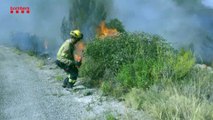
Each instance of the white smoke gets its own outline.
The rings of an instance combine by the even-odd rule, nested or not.
[[[170,42],[174,47],[179,48],[184,47],[193,49],[195,53],[198,57],[201,57],[207,61],[213,60],[213,40],[206,40],[207,35],[210,39],[212,36],[213,30],[210,26],[213,22],[211,18],[211,14],[207,14],[211,11],[206,10],[206,8],[200,9],[202,6],[201,4],[190,2],[192,4],[190,6],[188,2],[181,6],[175,2],[171,0],[170,1],[166,0],[133,0],[135,1],[127,0],[114,0],[114,10],[112,17],[117,17],[121,20],[128,31],[143,31],[151,33],[160,35]],[[190,0],[185,0],[188,1]]]
[[[69,8],[67,0],[65,0],[58,2],[58,0],[45,0],[47,1],[39,0],[35,0],[31,1],[27,0],[15,1],[7,0],[5,1],[1,1],[0,6],[1,10],[0,15],[1,30],[0,31],[0,41],[4,40],[5,39],[9,39],[10,34],[14,32],[25,32],[38,35],[38,36],[43,37],[46,39],[60,39],[60,28],[61,22],[63,18],[68,12]],[[13,7],[30,7],[30,14],[10,14],[10,9],[11,5]]]
[[[166,0],[135,0],[134,2],[127,0],[115,0],[114,3],[116,7],[116,11],[115,16],[119,18],[123,23],[129,31],[143,31],[161,35],[177,46],[181,46],[184,44],[189,44],[193,38],[197,34],[194,30],[194,28],[199,28],[200,26],[199,22],[196,15],[190,15],[186,14],[184,10],[177,6],[174,2]],[[134,6],[135,7],[130,7],[130,6]]]
[[[213,0],[202,0],[202,4],[208,7],[213,8]]]
[[[40,0],[3,0],[0,4],[1,11],[0,14],[0,22],[1,26],[0,33],[0,44],[3,43],[10,44],[19,43],[18,47],[19,46],[32,46],[31,42],[23,42],[25,41],[23,40],[28,41],[30,40],[26,40],[31,37],[22,38],[24,33],[26,37],[27,35],[38,36],[38,38],[44,41],[44,40],[48,43],[49,47],[51,53],[56,52],[58,48],[57,48],[63,40],[61,40],[60,34],[60,30],[61,22],[64,16],[68,14],[69,10],[69,7],[68,0],[64,0],[59,2],[58,0],[44,0],[46,1]],[[30,9],[30,14],[20,14],[22,13],[16,14],[17,13],[10,14],[10,7],[29,7]],[[11,35],[19,35],[16,33],[20,33],[21,37],[17,36],[17,39],[12,38],[13,40],[17,40],[11,42]],[[43,48],[43,44],[39,44],[39,48]],[[40,40],[36,42],[40,43]]]

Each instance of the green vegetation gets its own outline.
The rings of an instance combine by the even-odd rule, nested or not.
[[[22,53],[22,51],[20,49],[16,48],[13,49],[13,50],[17,55],[21,55]]]
[[[55,76],[55,79],[58,81],[62,81],[64,79],[63,75],[59,75],[59,74]]]
[[[37,53],[31,50],[25,52],[30,56],[36,56],[37,54]]]
[[[106,118],[106,120],[116,120],[116,119],[112,113],[107,113]]]
[[[105,76],[105,72],[112,76],[106,76],[112,78],[119,72],[120,68],[124,65],[133,63],[135,60],[139,59],[143,59],[147,57],[154,59],[156,58],[158,53],[157,52],[167,51],[167,47],[163,48],[159,47],[158,50],[154,48],[159,44],[163,44],[167,45],[164,41],[160,43],[158,41],[158,36],[153,36],[143,33],[137,33],[135,34],[121,34],[120,36],[113,38],[108,37],[103,40],[102,39],[96,38],[92,42],[87,45],[87,48],[85,52],[85,57],[87,58],[82,68],[83,68],[83,75],[91,77],[93,79],[97,79],[101,78]],[[95,69],[93,64],[92,63],[96,64],[95,65]],[[92,64],[87,64],[87,63],[91,63]],[[160,52],[159,55],[161,54]]]
[[[135,88],[132,89],[125,97],[127,105],[128,105],[137,109],[142,109],[149,113],[153,118],[160,120],[169,120],[173,119],[182,120],[190,120],[188,119],[197,120],[209,120],[213,119],[213,111],[212,96],[213,74],[209,74],[206,70],[193,69],[182,81],[183,82],[172,82],[174,83],[168,85],[162,84],[157,84],[153,86],[148,90],[145,91],[141,89]]]
[[[179,52],[175,51],[164,39],[158,36],[145,33],[124,33],[117,37],[113,38],[106,38],[102,40],[98,38],[88,44],[85,53],[86,60],[85,60],[81,70],[81,75],[88,77],[94,80],[104,81],[101,86],[103,91],[107,93],[108,89],[112,93],[112,88],[118,88],[117,92],[121,91],[128,92],[131,88],[135,87],[140,88],[147,89],[153,84],[158,82],[162,79],[167,78],[173,78],[174,81],[179,79],[185,76],[189,72],[193,65],[195,61],[193,56],[191,52],[182,50]]]
[[[41,58],[37,58],[37,63],[36,64],[38,68],[42,69],[43,66],[45,66],[45,60]]]
[[[104,95],[110,95],[115,97],[124,99],[127,105],[140,110],[143,110],[148,113],[155,119],[159,119],[163,120],[167,119],[188,120],[188,119],[197,120],[204,119],[209,120],[213,119],[213,78],[213,74],[205,70],[194,67],[195,63],[195,59],[191,51],[186,51],[182,49],[178,51],[173,49],[164,39],[159,36],[145,33],[127,33],[125,32],[120,35],[115,37],[108,37],[103,39],[95,38],[92,42],[88,43],[85,53],[85,58],[81,68],[81,75],[91,79],[90,84],[103,90]]]

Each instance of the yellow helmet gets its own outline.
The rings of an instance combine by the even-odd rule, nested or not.
[[[79,40],[83,39],[83,34],[79,31],[81,30],[74,30],[70,32],[71,38],[78,40]]]

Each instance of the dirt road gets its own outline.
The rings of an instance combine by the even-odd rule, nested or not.
[[[84,96],[73,93],[66,90],[61,87],[61,83],[54,80],[54,75],[56,71],[45,69],[41,70],[34,65],[37,61],[30,57],[25,54],[18,55],[10,48],[0,46],[0,120],[61,120],[100,119],[106,119],[109,113],[120,118],[130,118],[131,114],[125,114],[129,111],[121,103],[114,101],[108,101],[103,99],[97,95]],[[141,119],[141,116],[134,119]]]
[[[63,98],[61,99],[50,93],[56,89],[51,87],[46,81],[42,81],[36,70],[34,70],[32,65],[26,62],[25,58],[14,53],[8,48],[0,47],[0,104],[0,108],[1,112],[0,119],[3,120],[57,120],[80,119],[82,115],[81,114],[85,112],[85,107],[73,99],[67,98],[69,99]],[[65,91],[59,91],[65,93],[60,94],[70,94]],[[73,96],[68,96],[71,97]]]

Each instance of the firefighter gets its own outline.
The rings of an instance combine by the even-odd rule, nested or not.
[[[68,77],[64,79],[62,87],[66,88],[72,88],[74,85],[77,79],[78,75],[78,69],[81,65],[81,59],[75,62],[74,55],[75,44],[79,41],[83,39],[83,34],[79,31],[81,30],[74,30],[70,32],[71,39],[66,40],[62,45],[59,50],[57,54],[57,58],[56,63],[60,68],[64,69],[64,70],[68,75]]]

